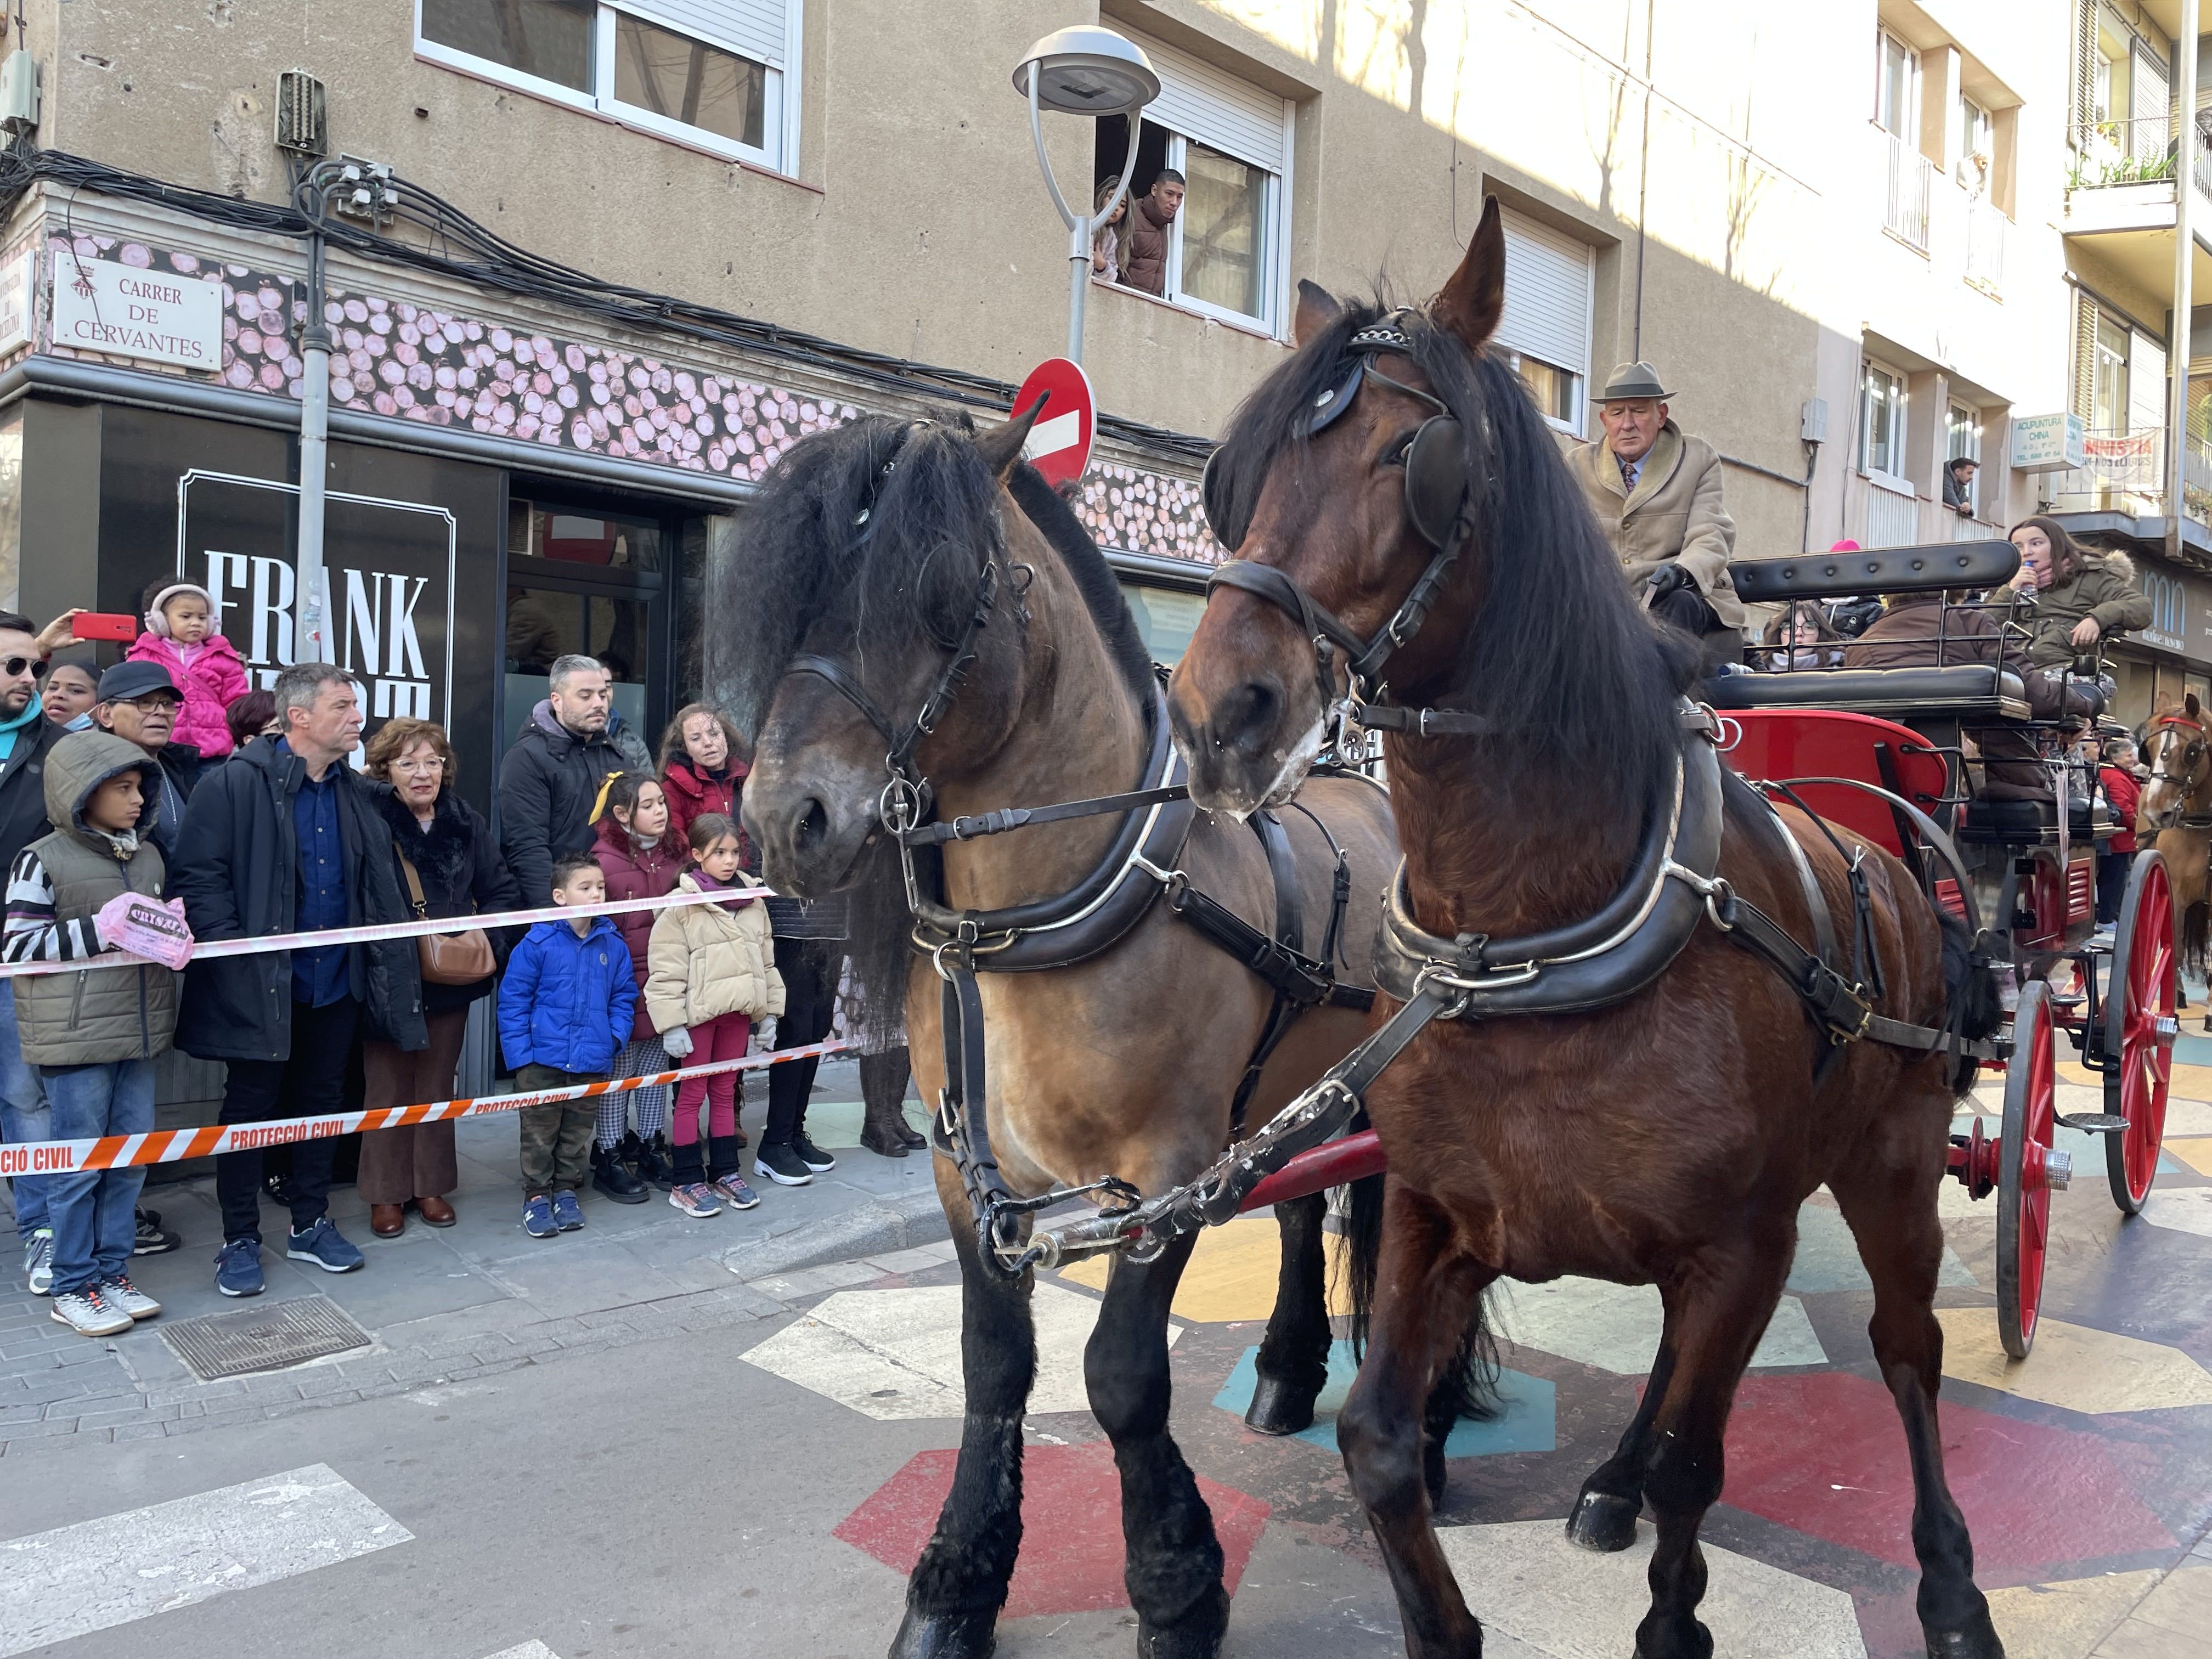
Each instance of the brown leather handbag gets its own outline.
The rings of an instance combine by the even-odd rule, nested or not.
[[[480,927],[452,933],[420,935],[416,939],[422,978],[425,983],[450,986],[474,985],[495,972],[495,957],[486,933]],[[418,873],[395,841],[395,853],[404,872],[412,908],[417,920],[427,920],[427,902]]]

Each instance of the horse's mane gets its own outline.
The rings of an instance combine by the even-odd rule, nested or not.
[[[1483,601],[1459,656],[1442,684],[1393,688],[1401,701],[1441,702],[1478,709],[1497,719],[1503,734],[1483,741],[1483,764],[1506,780],[1539,771],[1566,775],[1597,802],[1652,800],[1670,778],[1678,736],[1673,702],[1692,682],[1698,658],[1692,641],[1654,628],[1639,610],[1560,450],[1521,379],[1498,352],[1474,353],[1422,311],[1396,311],[1394,320],[1413,338],[1414,358],[1463,429],[1475,527],[1473,553],[1462,565],[1480,572]],[[1394,311],[1382,297],[1350,303],[1249,396],[1231,418],[1215,471],[1230,522],[1249,522],[1267,475],[1285,453],[1303,449],[1313,410],[1343,378],[1350,336]]]
[[[781,459],[738,522],[738,558],[708,577],[717,587],[718,659],[727,665],[714,690],[749,742],[755,742],[788,662],[825,619],[833,624],[815,647],[849,661],[865,675],[867,659],[939,658],[952,645],[971,611],[985,559],[1006,552],[997,482],[975,448],[975,427],[964,414],[944,414],[923,422],[872,415],[801,440]],[[1025,463],[1007,481],[1014,500],[1067,568],[1118,672],[1149,724],[1157,708],[1151,659],[1112,570],[1066,503]],[[864,995],[854,1021],[866,1038],[887,1039],[903,1017],[909,923],[895,853],[887,842],[866,860],[851,898],[849,954]],[[969,678],[983,683],[1009,646],[985,653]],[[1013,594],[1002,586],[999,609],[1009,612]],[[911,719],[911,708],[888,709],[895,722]]]

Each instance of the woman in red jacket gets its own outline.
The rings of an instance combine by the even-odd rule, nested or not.
[[[685,842],[692,822],[705,812],[720,813],[739,825],[740,862],[748,871],[757,867],[753,851],[742,829],[740,813],[743,782],[750,768],[738,756],[743,744],[732,721],[708,704],[695,703],[680,709],[662,738],[661,758],[672,839],[679,846]]]
[[[610,901],[663,896],[674,890],[685,865],[684,842],[670,832],[668,800],[660,784],[647,775],[617,772],[607,777],[592,817],[598,833],[591,854],[605,873]],[[669,1088],[662,1085],[599,1097],[593,1158],[593,1188],[619,1203],[644,1203],[648,1182],[667,1190],[673,1183],[672,1154],[667,1142]],[[612,1075],[622,1079],[670,1070],[667,1057],[642,1002],[651,933],[657,912],[633,910],[610,917],[629,948],[640,997],[629,1042],[617,1060]],[[638,1127],[627,1127],[633,1103]]]
[[[2136,830],[2141,786],[2132,769],[2136,759],[2132,745],[2125,738],[2112,738],[2104,743],[2100,775],[2112,817],[2121,830],[2098,854],[2096,921],[2100,928],[2116,927],[2128,875],[2138,845]]]

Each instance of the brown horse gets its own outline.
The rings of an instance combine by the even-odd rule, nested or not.
[[[2137,811],[2137,830],[2155,833],[2154,847],[2165,859],[2175,914],[2175,935],[2185,966],[2202,976],[2207,969],[2208,935],[2212,935],[2212,734],[2208,732],[2197,695],[2188,692],[2180,704],[2154,714],[2141,750],[2150,773],[2142,787]],[[2212,1031],[2212,1010],[2207,1010],[2206,1029]],[[2186,1007],[2185,994],[2178,994],[2179,1006]]]
[[[1648,1659],[1706,1659],[1699,1522],[1723,1489],[1723,1435],[1735,1388],[1790,1271],[1799,1204],[1825,1182],[1851,1227],[1875,1288],[1872,1347],[1903,1421],[1914,1482],[1920,1616],[1934,1655],[2000,1656],[1963,1519],[1946,1486],[1936,1414],[1943,1335],[1931,1310],[1944,1240],[1936,1204],[1954,1104],[1972,1067],[1926,1050],[1830,1037],[1784,977],[1722,927],[1743,900],[1808,945],[1817,935],[1790,838],[1808,861],[1836,939],[1855,934],[1850,864],[1811,818],[1765,803],[1732,774],[1716,788],[1723,811],[1711,912],[1656,977],[1583,1011],[1431,1023],[1366,1097],[1391,1167],[1372,1340],[1338,1431],[1348,1474],[1387,1561],[1412,1656],[1476,1656],[1481,1636],[1437,1542],[1419,1458],[1423,1395],[1489,1284],[1573,1275],[1658,1286],[1666,1306],[1662,1344],[1644,1397],[1615,1455],[1586,1481],[1568,1533],[1592,1548],[1626,1547],[1648,1502],[1658,1529],[1636,1651]],[[1302,284],[1295,353],[1240,409],[1209,476],[1208,511],[1224,543],[1277,574],[1221,580],[1170,687],[1171,716],[1202,804],[1249,812],[1295,784],[1329,716],[1331,642],[1365,659],[1354,694],[1384,726],[1410,920],[1477,985],[1540,987],[1551,967],[1491,968],[1491,946],[1615,913],[1703,734],[1683,735],[1695,642],[1649,622],[1629,592],[1530,397],[1490,338],[1503,305],[1504,238],[1492,200],[1457,272],[1424,312],[1342,305]],[[1873,960],[1867,994],[1882,1017],[1978,1033],[1996,1024],[1994,987],[1899,862],[1838,830],[1863,881]],[[1348,398],[1352,405],[1323,426],[1313,411]]]
[[[975,438],[963,421],[911,423],[871,416],[795,445],[747,514],[740,554],[713,577],[741,678],[720,690],[757,744],[744,812],[773,886],[799,896],[853,890],[859,977],[902,1012],[924,1098],[947,1088],[939,965],[957,970],[963,952],[957,928],[929,956],[908,948],[930,883],[941,880],[942,909],[969,915],[1050,902],[1108,866],[1126,815],[1105,813],[990,834],[985,815],[1142,787],[1151,754],[1169,760],[1158,681],[1112,573],[1064,502],[1018,459],[1026,422]],[[1364,778],[1316,778],[1282,817],[1296,872],[1286,900],[1260,838],[1241,822],[1199,813],[1164,867],[1135,871],[1140,918],[1103,949],[1047,971],[988,972],[995,925],[983,918],[972,981],[981,996],[982,1099],[962,1051],[960,1111],[988,1118],[988,1148],[940,1147],[934,1170],[963,1270],[965,1417],[955,1484],[912,1579],[893,1654],[903,1659],[979,1659],[988,1653],[1019,1544],[1023,1415],[1036,1362],[1023,1231],[980,1235],[975,1193],[986,1153],[1016,1200],[1113,1176],[1147,1195],[1188,1180],[1226,1144],[1234,1097],[1272,1010],[1269,986],[1178,917],[1183,893],[1206,892],[1264,929],[1286,904],[1303,912],[1308,954],[1340,957],[1344,981],[1368,985],[1378,902],[1395,846],[1387,799]],[[1116,1259],[1085,1361],[1090,1399],[1122,1473],[1127,1585],[1145,1656],[1198,1659],[1216,1653],[1228,1618],[1222,1553],[1193,1477],[1169,1431],[1168,1313],[1192,1244],[1187,1237],[1149,1261]],[[1258,1361],[1263,1381],[1249,1421],[1279,1434],[1310,1424],[1331,1338],[1322,1293],[1322,1197],[1277,1207],[1285,1234],[1281,1294]],[[1298,1018],[1261,1073],[1251,1109],[1271,1113],[1358,1040],[1364,1012],[1323,1005]],[[971,825],[900,884],[885,823],[902,811],[890,775],[926,776],[939,826]],[[1327,927],[1341,878],[1350,896],[1340,926]],[[1355,1200],[1378,1221],[1377,1178]]]

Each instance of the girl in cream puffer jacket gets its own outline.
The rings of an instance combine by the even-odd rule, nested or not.
[[[678,891],[729,891],[729,899],[662,911],[653,924],[644,1001],[667,1053],[681,1065],[696,1066],[744,1057],[754,1020],[780,1015],[785,1006],[784,985],[774,964],[772,929],[758,896],[766,891],[740,868],[737,827],[724,815],[706,812],[692,821],[688,836],[695,867],[678,882]],[[714,1214],[723,1203],[745,1209],[758,1201],[739,1173],[736,1104],[738,1073],[728,1072],[679,1083],[671,1130],[676,1171],[671,1204],[693,1215]],[[699,1115],[702,1102],[708,1108],[707,1163],[702,1169]]]

